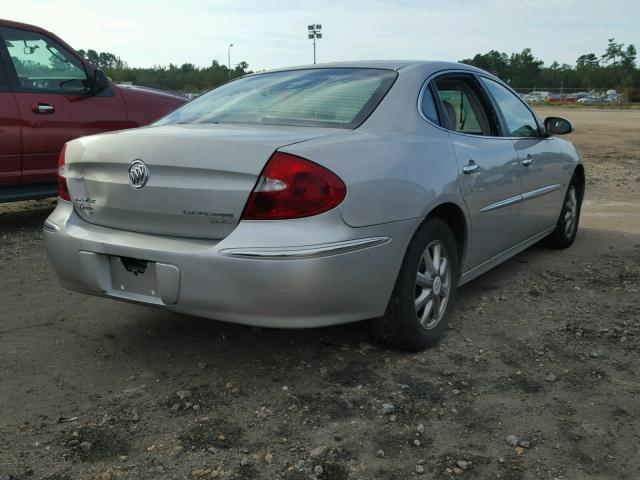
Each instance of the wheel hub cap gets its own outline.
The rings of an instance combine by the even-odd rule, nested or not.
[[[442,287],[442,282],[439,276],[436,276],[433,281],[433,294],[435,295],[439,295]]]

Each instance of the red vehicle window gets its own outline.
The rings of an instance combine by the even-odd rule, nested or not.
[[[0,91],[10,91],[8,80],[4,67],[0,58]]]
[[[0,32],[3,38],[18,80],[18,88],[23,91],[41,91],[66,93],[86,91],[88,86],[88,79],[82,62],[64,48],[49,38],[34,32],[8,28],[0,28]]]

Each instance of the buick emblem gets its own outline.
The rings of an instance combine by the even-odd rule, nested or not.
[[[128,171],[129,183],[133,189],[139,189],[143,187],[147,182],[149,177],[149,173],[148,168],[145,163],[138,159],[132,161],[129,167]]]

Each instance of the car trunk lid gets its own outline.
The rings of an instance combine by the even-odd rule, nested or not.
[[[96,224],[126,230],[172,236],[221,239],[227,236],[235,227],[239,221],[247,200],[264,166],[274,151],[281,147],[345,131],[338,129],[301,127],[225,125],[170,125],[150,127],[83,138],[69,144],[66,153],[66,178],[75,209],[84,220]],[[132,185],[132,181],[144,174],[145,168],[147,177],[144,185]],[[133,161],[139,165],[133,175],[128,174]]]

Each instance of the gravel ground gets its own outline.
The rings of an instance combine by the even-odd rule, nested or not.
[[[533,247],[463,288],[446,338],[436,348],[416,355],[387,350],[370,340],[366,323],[306,331],[261,330],[210,321],[71,293],[60,288],[43,252],[41,225],[55,203],[51,200],[0,205],[0,479],[263,479],[539,479],[640,479],[640,380],[638,376],[640,320],[640,112],[552,108],[540,114],[565,114],[576,122],[578,131],[573,137],[585,156],[589,180],[580,231],[574,247],[562,252]]]

